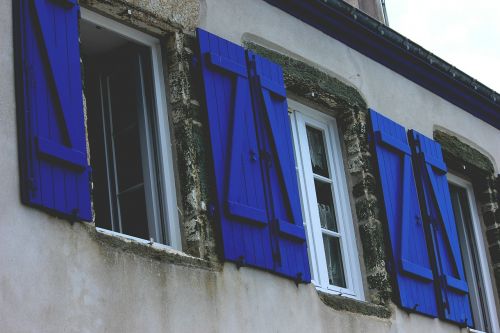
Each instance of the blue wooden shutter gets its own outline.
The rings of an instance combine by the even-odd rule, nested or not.
[[[73,219],[92,220],[89,176],[91,171],[88,165],[83,107],[78,26],[79,8],[75,0],[19,0],[15,1],[16,39],[17,100],[20,129],[20,141],[22,193],[24,202],[47,210],[58,215]]]
[[[273,248],[276,260],[275,265],[275,272],[302,282],[310,282],[310,273],[304,227],[302,217],[290,122],[286,99],[286,93],[282,70],[280,66],[262,57],[248,52],[248,57],[251,64],[252,82],[254,86],[254,105],[260,125],[259,130],[263,150],[266,160],[265,174],[267,181],[273,227]]]
[[[406,309],[432,316],[438,315],[433,274],[429,255],[425,229],[421,214],[413,172],[410,145],[409,147],[405,128],[372,110],[370,110],[371,123],[379,174],[382,188],[392,254],[392,274],[396,283],[398,292],[400,305]]]
[[[245,52],[243,48],[198,28],[197,32],[200,58],[208,117],[217,196],[217,217],[220,223],[225,259],[270,270],[273,269],[269,220],[266,205],[263,174],[261,168],[261,156],[257,139],[255,119],[252,104]]]
[[[422,203],[422,210],[431,226],[430,230],[436,259],[436,271],[439,277],[438,283],[440,300],[439,305],[441,314],[445,319],[472,327],[473,323],[468,294],[468,288],[464,273],[461,254],[457,232],[446,175],[447,171],[443,158],[440,144],[413,130],[409,134],[412,147],[418,185]]]

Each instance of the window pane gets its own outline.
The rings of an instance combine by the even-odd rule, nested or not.
[[[341,252],[340,246],[340,242],[338,238],[330,236],[323,234],[323,240],[328,273],[329,283],[339,287],[346,288],[346,285]]]
[[[130,187],[143,182],[142,160],[140,148],[140,142],[139,133],[137,127],[130,127],[127,131],[123,132],[114,139],[115,149],[116,168],[117,176],[118,188],[120,192]]]
[[[324,141],[324,137],[323,132],[317,129],[307,126],[306,127],[307,135],[313,173],[329,178],[329,174],[327,160],[326,151]]]
[[[119,201],[121,218],[122,232],[129,235],[144,239],[149,239],[149,233],[148,228],[146,206],[144,189],[142,186],[137,189],[120,195]]]
[[[321,227],[328,230],[338,232],[337,221],[336,222],[335,211],[333,201],[331,184],[323,182],[319,180],[315,180],[315,187]]]
[[[125,68],[119,68],[114,73],[109,76],[109,85],[113,127],[114,134],[136,123],[137,121],[137,82],[130,69],[126,70]]]

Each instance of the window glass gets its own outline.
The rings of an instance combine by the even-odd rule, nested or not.
[[[327,160],[324,142],[323,132],[319,130],[306,125],[307,133],[308,144],[310,155],[311,165],[314,173],[321,176],[325,177],[329,177],[329,173],[327,164]]]
[[[332,286],[333,285],[345,288],[346,286],[343,266],[342,259],[342,255],[340,247],[340,242],[339,238],[323,234],[323,240],[326,258],[329,282]]]
[[[295,145],[294,150],[296,155],[303,213],[313,280],[319,289],[330,292],[361,299],[363,298],[359,264],[349,203],[347,185],[344,178],[342,158],[337,129],[334,119],[297,103],[290,101],[293,110],[291,117]]]
[[[321,227],[328,230],[336,232],[338,231],[335,214],[335,210],[333,201],[331,184],[320,180],[314,180],[315,185],[316,195]]]
[[[451,198],[457,229],[461,251],[463,258],[464,269],[469,289],[469,293],[475,326],[476,330],[489,331],[489,319],[487,314],[486,301],[484,290],[484,284],[480,268],[478,250],[474,235],[473,224],[468,197],[467,189],[453,184],[449,184]]]

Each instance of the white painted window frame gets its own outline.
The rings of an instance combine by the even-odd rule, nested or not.
[[[448,182],[462,188],[466,191],[472,222],[472,229],[474,240],[477,245],[477,249],[479,260],[480,273],[483,281],[486,306],[491,325],[492,331],[491,333],[500,333],[498,318],[495,302],[495,299],[492,286],[493,286],[489,269],[489,265],[486,252],[485,242],[477,208],[476,201],[472,184],[468,181],[449,172],[447,175]]]
[[[168,246],[180,250],[181,248],[181,240],[179,226],[179,219],[177,209],[177,200],[176,196],[171,137],[170,132],[164,74],[162,63],[162,55],[160,42],[157,38],[127,26],[109,18],[105,17],[85,8],[81,8],[81,19],[97,25],[115,33],[135,43],[148,47],[150,51],[153,84],[154,90],[154,105],[158,124],[152,124],[157,127],[158,153],[159,169],[161,174],[158,175],[162,189],[161,193],[166,196],[157,201],[163,205],[163,209],[165,213],[164,217],[165,221],[154,221],[157,226],[163,223],[168,234],[167,239]],[[159,219],[159,216],[155,216],[154,219]],[[152,156],[150,151],[149,158]]]
[[[312,277],[312,281],[319,290],[360,300],[364,300],[364,296],[360,266],[350,205],[347,185],[337,124],[334,118],[310,108],[292,100],[288,100],[288,104],[291,111],[291,119],[296,161],[304,223],[306,233]],[[333,186],[333,197],[336,215],[341,242],[342,259],[346,284],[346,288],[330,285],[328,275],[322,233],[316,201],[316,194],[307,138],[306,125],[319,129],[325,134],[325,143],[327,151],[329,168]]]

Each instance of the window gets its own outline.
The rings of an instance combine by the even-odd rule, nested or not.
[[[464,269],[469,288],[469,293],[472,311],[476,330],[487,332],[495,332],[491,329],[498,326],[491,283],[486,254],[483,244],[482,232],[476,209],[472,186],[469,182],[453,175],[448,175],[450,194],[455,217],[460,246],[463,258]]]
[[[86,98],[91,165],[93,170],[93,198],[96,226],[138,238],[179,247],[175,205],[175,194],[166,109],[162,72],[160,62],[159,40],[83,9],[80,23],[81,45],[84,73],[84,94]]]
[[[360,270],[346,182],[344,172],[338,133],[335,119],[292,101],[288,101],[292,111],[292,127],[301,194],[301,198],[313,281],[321,290],[361,299],[363,295]]]

